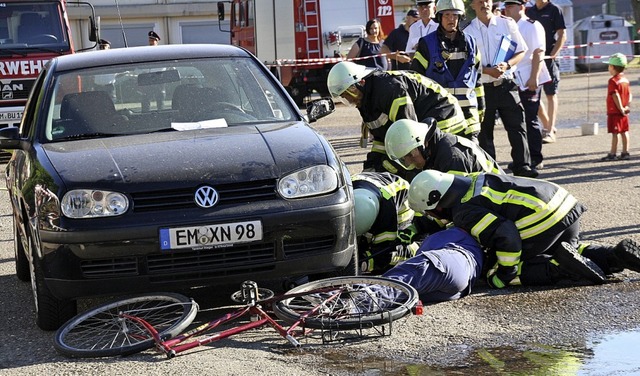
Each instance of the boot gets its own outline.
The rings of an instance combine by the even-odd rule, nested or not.
[[[613,253],[618,260],[621,267],[635,271],[640,273],[640,245],[631,239],[624,239],[613,248]]]
[[[573,246],[566,242],[562,242],[560,247],[557,248],[553,258],[557,261],[561,270],[572,276],[584,278],[595,284],[601,284],[605,282],[606,276],[602,269],[593,261],[580,255],[578,251]]]

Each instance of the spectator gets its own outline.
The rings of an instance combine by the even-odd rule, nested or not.
[[[542,127],[538,115],[541,89],[539,84],[542,67],[544,67],[545,76],[549,76],[544,64],[545,34],[542,24],[528,18],[525,13],[525,5],[528,0],[504,0],[504,14],[516,21],[520,32],[528,47],[524,57],[517,66],[516,73],[520,99],[523,106],[527,131],[527,139],[530,152],[532,166],[536,169],[543,168],[542,139]]]
[[[411,57],[404,51],[406,47],[409,36],[409,30],[412,25],[420,20],[419,14],[415,9],[411,9],[407,13],[405,20],[402,24],[392,31],[384,41],[381,51],[381,53],[389,55],[387,55],[391,63],[391,70],[408,70],[410,67]]]
[[[559,7],[547,0],[535,0],[535,5],[526,9],[526,16],[541,23],[545,31],[546,43],[546,56],[545,63],[551,77],[551,81],[544,84],[544,89],[547,99],[547,104],[546,108],[548,117],[548,124],[545,124],[545,133],[543,136],[543,143],[551,143],[556,141],[556,123],[558,107],[558,100],[557,96],[560,79],[559,67],[556,59],[566,40],[566,27],[562,11]]]
[[[499,16],[503,14],[503,12],[504,8],[503,8],[501,3],[497,2],[498,3],[494,3],[492,7],[492,12],[495,16]]]
[[[627,160],[631,157],[628,151],[629,141],[629,116],[630,110],[629,105],[632,98],[630,90],[630,83],[623,73],[627,64],[627,60],[625,55],[620,53],[614,53],[608,60],[602,61],[608,65],[608,70],[611,76],[608,82],[607,96],[606,100],[607,116],[607,132],[612,134],[611,148],[607,156],[603,157],[601,161],[606,161],[615,160],[616,156],[618,140],[618,135],[620,135],[622,142],[622,150],[620,155],[617,159],[622,160]]]
[[[104,39],[100,39],[99,42],[99,50],[106,50],[111,49],[111,45],[109,41]]]
[[[152,30],[148,32],[148,44],[151,46],[157,46],[160,40],[161,40],[160,36],[154,31]]]
[[[481,53],[482,76],[481,81],[484,85],[486,109],[478,139],[481,147],[495,159],[496,157],[493,134],[496,120],[496,111],[503,122],[511,146],[512,170],[514,175],[534,178],[538,176],[538,171],[532,168],[524,118],[524,112],[518,94],[518,88],[513,78],[513,67],[517,65],[524,56],[527,47],[519,31],[516,23],[511,19],[503,16],[495,17],[491,11],[492,0],[471,0],[471,6],[477,15],[463,31],[475,38]],[[507,56],[499,61],[495,61],[503,41],[514,43],[515,47],[511,57]],[[502,39],[495,38],[502,35]]]
[[[359,38],[353,45],[347,55],[347,59],[362,58],[365,59],[356,59],[354,62],[358,64],[373,68],[385,70],[388,68],[388,61],[386,56],[380,56],[384,38],[384,34],[380,22],[376,19],[371,19],[366,24],[366,36],[363,38]]]
[[[458,99],[468,125],[467,131],[471,133],[469,137],[477,143],[477,135],[480,130],[480,122],[484,115],[484,88],[480,81],[482,68],[480,54],[476,41],[469,35],[460,30],[460,23],[465,17],[464,0],[438,0],[436,18],[439,25],[436,31],[420,38],[414,58],[411,64],[411,69],[437,82],[444,87]]]
[[[404,51],[412,55],[416,50],[419,39],[436,30],[439,25],[431,19],[435,16],[435,0],[428,0],[426,1],[417,1],[416,3],[421,20],[415,23],[410,27],[407,45]]]

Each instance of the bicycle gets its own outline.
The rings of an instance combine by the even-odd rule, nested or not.
[[[404,316],[420,305],[417,291],[406,283],[381,277],[357,277],[353,276],[322,279],[298,286],[277,297],[271,290],[259,288],[255,282],[245,280],[241,290],[232,295],[232,300],[242,303],[241,307],[222,316],[183,333],[195,318],[198,311],[198,304],[191,299],[176,293],[159,293],[136,296],[100,305],[74,317],[57,330],[53,345],[60,354],[70,357],[98,357],[130,355],[150,348],[154,346],[169,358],[175,357],[178,353],[228,337],[258,327],[269,325],[296,347],[301,347],[296,337],[315,329],[328,330],[345,330],[369,328],[379,325],[388,324]],[[204,336],[217,327],[247,315],[251,317],[251,321]],[[288,329],[272,318],[263,306],[271,309],[276,317],[287,324]]]

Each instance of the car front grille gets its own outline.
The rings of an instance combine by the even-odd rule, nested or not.
[[[133,193],[133,208],[134,212],[142,212],[193,208],[197,208],[194,199],[195,192],[198,187],[192,187],[192,188],[169,190],[156,191]],[[276,182],[273,178],[269,180],[251,181],[239,183],[212,185],[215,188],[219,195],[218,205],[263,201],[276,199],[278,197],[276,191]]]
[[[80,263],[83,277],[88,279],[103,278],[114,278],[148,274],[150,282],[163,282],[181,280],[192,280],[216,277],[256,273],[274,269],[277,258],[275,243],[269,242],[210,249],[206,249],[166,252],[146,256],[85,260]],[[283,243],[284,259],[291,259],[331,252],[335,245],[335,238],[331,236],[286,239]]]

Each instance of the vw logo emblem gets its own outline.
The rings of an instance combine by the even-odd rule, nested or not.
[[[214,206],[218,202],[219,198],[218,192],[213,188],[209,186],[202,186],[196,191],[194,199],[197,205],[203,208],[210,208]]]

